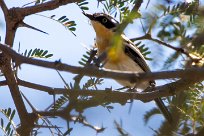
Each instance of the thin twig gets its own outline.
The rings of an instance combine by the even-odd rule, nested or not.
[[[172,45],[162,41],[155,38],[152,38],[151,34],[147,33],[146,35],[139,37],[130,39],[133,41],[142,40],[146,39],[144,40],[150,40],[165,46],[176,51],[184,54],[188,57],[195,61],[198,61],[199,59],[192,58],[192,57],[188,51],[184,49],[179,47],[175,47]]]

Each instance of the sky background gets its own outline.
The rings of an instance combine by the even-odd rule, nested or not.
[[[78,36],[75,36],[63,26],[59,23],[50,19],[37,15],[33,15],[26,17],[24,21],[28,24],[49,33],[48,35],[26,28],[19,28],[16,34],[13,50],[18,50],[20,43],[20,53],[24,53],[27,48],[28,50],[38,48],[48,50],[49,52],[54,54],[53,57],[46,60],[53,61],[60,60],[64,63],[76,66],[79,66],[78,62],[83,54],[86,52],[86,48],[90,48],[93,46],[95,34],[89,21],[82,13],[76,4],[68,4],[70,5],[63,6],[55,10],[38,13],[49,17],[55,14],[57,18],[66,15],[71,20],[75,21],[77,25],[76,34]],[[97,126],[103,126],[107,129],[102,133],[98,134],[99,136],[118,135],[114,125],[114,119],[118,122],[122,121],[123,128],[133,136],[152,135],[153,131],[149,128],[157,129],[163,117],[158,115],[153,117],[149,123],[145,126],[143,122],[143,114],[156,105],[152,102],[144,103],[135,100],[130,114],[128,112],[130,104],[124,106],[117,104],[111,104],[115,108],[110,112],[101,106],[96,107],[85,110],[84,114],[90,124]],[[39,67],[26,65],[23,64],[18,74],[20,79],[35,83],[52,87],[62,87],[65,86],[55,70],[47,69]],[[53,100],[53,97],[45,93],[39,91],[21,87],[21,90],[30,101],[38,110],[42,110],[48,107]],[[153,71],[157,71],[161,69],[161,64],[157,61],[163,59],[162,55],[166,53],[171,53],[171,51],[166,52],[166,49],[162,49],[151,43],[148,47],[153,48],[153,55],[154,59],[152,63],[148,62]],[[0,109],[11,107],[13,110],[15,107],[7,87],[0,87]],[[81,135],[86,136],[92,136],[97,135],[95,131],[80,124],[75,124],[71,123],[71,127],[74,128],[70,135],[77,136]],[[136,37],[143,34],[142,32],[135,31],[141,29],[141,25],[136,22],[135,25],[129,25],[125,31],[125,34],[130,38]],[[25,4],[30,2],[30,0],[13,1],[9,0],[4,0],[9,8],[14,7],[20,7]],[[1,42],[4,43],[5,33],[5,24],[2,11],[0,9],[0,23],[1,21],[0,30]],[[106,79],[101,88],[105,88],[110,87],[117,88],[122,87],[113,80]],[[102,8],[97,8],[97,3],[92,1],[91,1],[89,5],[90,10],[87,12],[91,13],[102,12]],[[55,119],[52,123],[65,128],[66,122],[61,119]],[[72,82],[73,74],[62,72],[63,76],[67,82]],[[39,136],[49,135],[49,130],[42,128],[42,132]],[[17,125],[19,122],[17,115],[14,121]],[[160,82],[157,84],[161,84],[164,82]],[[28,108],[30,112],[29,106]],[[0,117],[2,117],[1,113]]]

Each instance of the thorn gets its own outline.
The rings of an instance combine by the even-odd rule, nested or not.
[[[25,27],[35,30],[39,32],[41,32],[45,34],[50,35],[48,33],[34,27],[27,24],[23,22],[21,22],[20,24],[19,22],[19,27]]]
[[[37,111],[36,109],[30,102],[22,92],[20,92],[23,97],[28,104],[31,108],[34,113],[38,112]]]

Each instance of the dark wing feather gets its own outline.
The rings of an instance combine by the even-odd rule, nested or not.
[[[149,72],[150,70],[150,69],[147,64],[144,58],[137,47],[135,47],[131,41],[127,41],[125,38],[124,44],[124,48],[125,54],[131,58],[136,63],[141,67],[144,72]],[[150,83],[150,85],[155,85],[155,81],[149,81]]]
[[[135,63],[136,63],[142,68],[144,72],[146,72],[150,71],[150,69],[144,59],[143,58],[142,59],[140,55],[128,46],[125,46],[124,51],[125,49],[125,54],[131,58],[131,59],[135,61]]]
[[[133,60],[142,68],[144,72],[149,72],[150,70],[150,69],[145,61],[145,60],[138,48],[134,46],[132,42],[123,37],[124,39],[124,48],[125,54],[131,58]],[[161,98],[157,98],[155,99],[154,99],[159,109],[164,116],[168,121],[171,125],[173,118],[172,120],[172,116],[171,114],[167,108],[164,104]],[[155,85],[155,81],[149,81],[150,85],[154,86]]]

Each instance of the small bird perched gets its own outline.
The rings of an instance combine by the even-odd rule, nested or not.
[[[123,71],[136,72],[149,72],[150,70],[142,54],[136,46],[126,37],[122,34],[120,38],[121,38],[122,44],[122,51],[117,53],[117,58],[118,59],[114,60],[110,58],[107,58],[104,67],[107,69]],[[93,14],[82,13],[91,20],[91,23],[96,33],[96,40],[97,54],[100,55],[104,52],[106,52],[110,51],[110,50],[113,45],[113,40],[115,33],[116,28],[119,24],[119,22],[117,21],[112,17],[106,14],[102,13],[96,13],[92,15]],[[145,89],[152,86],[155,86],[155,81],[146,81],[138,84],[129,82],[130,81],[117,80],[120,84],[126,87],[135,88]],[[170,113],[166,107],[161,99],[162,98],[156,98],[155,101],[160,110],[166,119],[171,123],[172,121],[172,117]]]

